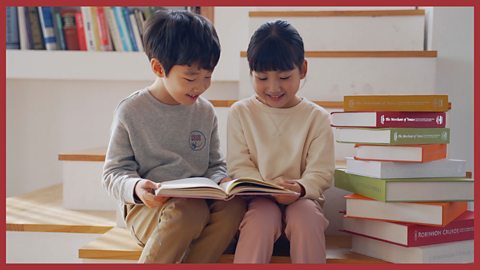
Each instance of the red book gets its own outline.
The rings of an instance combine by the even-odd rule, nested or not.
[[[83,21],[82,14],[80,11],[76,11],[75,14],[75,18],[77,30],[79,45],[80,50],[85,51],[87,50],[87,46],[85,33]]]
[[[429,226],[410,223],[394,222],[356,218],[344,218],[343,223],[343,231],[387,242],[409,247],[421,246],[474,239],[474,213],[471,211],[466,211],[450,223],[446,227]]]
[[[444,128],[446,125],[446,112],[413,112],[391,111],[374,111],[372,112],[332,112],[331,115],[332,126],[337,127],[360,127],[383,128]]]
[[[97,19],[98,21],[101,47],[103,51],[112,51],[112,46],[110,37],[109,32],[108,25],[105,13],[104,7],[97,7],[97,14],[98,18]]]

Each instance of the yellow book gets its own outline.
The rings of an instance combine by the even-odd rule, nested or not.
[[[399,111],[422,112],[444,112],[449,110],[448,95],[358,95],[354,96],[344,96],[344,111]]]

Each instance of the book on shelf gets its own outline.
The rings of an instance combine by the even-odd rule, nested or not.
[[[352,235],[352,251],[364,255],[376,258],[393,263],[473,263],[474,259],[474,240],[467,240],[417,247],[406,247],[362,236]]]
[[[400,162],[378,161],[371,161],[357,160],[351,157],[346,157],[346,168],[345,172],[351,174],[376,178],[390,179],[391,178],[431,178],[442,177],[440,178],[449,177],[466,177],[466,160],[446,159],[439,160],[423,163],[408,163]]]
[[[162,182],[160,188],[156,190],[155,194],[167,197],[175,197],[198,198],[224,200],[229,200],[235,196],[242,195],[294,195],[298,194],[275,184],[251,178],[239,178],[219,185],[208,178],[202,177],[194,177],[192,178],[188,178]]]
[[[410,144],[448,144],[450,140],[450,128],[335,128],[335,138],[337,142],[342,143],[371,144],[397,145]]]
[[[444,128],[446,125],[446,112],[415,112],[384,111],[380,112],[332,112],[331,117],[332,127],[360,127],[383,128]]]
[[[410,202],[443,201],[473,201],[474,182],[473,178],[457,177],[406,178],[397,178],[387,179],[364,176],[347,173],[345,169],[336,169],[334,175],[334,183],[335,187],[371,198],[377,200],[387,202]]]
[[[345,217],[362,218],[380,220],[412,223],[435,226],[446,226],[466,211],[468,204],[464,201],[440,202],[385,202],[372,199],[356,194],[350,194],[344,196],[346,200],[346,208]]]
[[[29,43],[31,47],[29,49],[38,50],[44,50],[45,46],[43,34],[41,26],[40,21],[39,13],[37,7],[26,6],[25,9],[25,17],[28,30],[29,28],[28,35]]]
[[[41,28],[42,30],[44,43],[47,50],[57,50],[57,43],[54,28],[52,11],[52,7],[48,7],[46,6],[44,7],[38,7],[38,11],[39,15]]]
[[[419,163],[444,159],[447,157],[447,144],[431,144],[409,145],[385,145],[363,144],[356,144],[354,147],[354,158],[360,160],[383,161],[410,162],[414,162]]]
[[[80,50],[79,33],[78,35],[77,29],[76,20],[75,16],[76,12],[75,10],[68,9],[70,10],[61,10],[60,13],[62,20],[63,28],[63,32],[66,50]]]
[[[56,46],[58,50],[67,50],[64,32],[63,29],[64,24],[62,16],[60,12],[60,8],[58,7],[52,7],[51,11],[52,11],[53,28],[55,37],[56,39]]]
[[[18,16],[18,12],[17,7],[10,6],[6,6],[6,49],[20,49],[20,36],[19,29]]]
[[[356,95],[354,96],[344,96],[344,111],[389,111],[399,111],[422,112],[446,112],[449,108],[448,95]]]
[[[347,217],[343,219],[342,231],[379,240],[408,247],[422,246],[456,241],[471,240],[474,238],[474,213],[471,211],[466,211],[444,227],[422,225],[413,223],[397,222],[358,218],[353,218]]]
[[[17,6],[17,13],[19,32],[19,39],[20,49],[23,50],[27,50],[31,48],[31,44],[29,42],[29,33],[30,29],[29,25],[27,28],[27,22],[25,10],[25,7],[21,6]],[[7,25],[8,27],[8,23],[7,21]]]

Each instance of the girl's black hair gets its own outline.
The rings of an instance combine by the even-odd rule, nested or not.
[[[211,23],[201,15],[182,10],[159,10],[145,23],[143,35],[143,44],[145,52],[149,59],[156,58],[162,65],[167,76],[173,65],[187,65],[198,64],[200,68],[213,71],[218,62],[220,55],[220,43],[215,29]]]
[[[301,68],[304,61],[304,46],[303,41],[297,30],[288,22],[284,20],[277,20],[267,22],[260,26],[251,37],[247,52],[247,57],[249,64],[250,72],[255,71],[261,72],[268,71],[281,71],[292,70],[296,67]]]

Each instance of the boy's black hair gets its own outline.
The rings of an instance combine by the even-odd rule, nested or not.
[[[264,23],[257,29],[251,38],[250,41],[247,52],[247,57],[249,64],[250,72],[255,71],[261,72],[268,71],[281,71],[292,70],[296,67],[301,68],[304,61],[304,46],[303,41],[298,32],[291,24],[284,20],[276,20]]]
[[[143,35],[143,44],[145,52],[149,59],[156,58],[163,66],[167,77],[173,65],[187,65],[198,64],[200,68],[211,71],[213,71],[219,59],[220,53],[220,43],[215,29],[211,23],[201,15],[196,14],[183,10],[159,10],[145,23]]]

